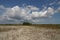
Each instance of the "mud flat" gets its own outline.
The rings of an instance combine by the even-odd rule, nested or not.
[[[60,29],[58,27],[57,29],[55,28],[56,29],[42,27],[38,28],[40,27],[28,26],[2,26],[4,27],[0,26],[0,40],[60,40]]]

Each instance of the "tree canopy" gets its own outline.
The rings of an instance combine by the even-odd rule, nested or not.
[[[23,25],[31,25],[32,23],[27,22],[23,22]]]

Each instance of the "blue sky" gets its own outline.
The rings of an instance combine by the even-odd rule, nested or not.
[[[8,24],[12,23],[10,24],[18,23],[22,23],[26,21],[37,24],[60,24],[60,0],[0,0],[0,24]]]

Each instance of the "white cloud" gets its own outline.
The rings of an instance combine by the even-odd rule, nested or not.
[[[60,13],[60,7],[58,7],[55,11],[55,13]]]
[[[49,7],[47,10],[47,15],[53,15],[55,11],[53,8]]]
[[[48,17],[54,14],[54,9],[50,7],[47,8],[49,9],[42,11],[44,10],[37,12],[39,11],[33,12],[32,13],[33,17]]]
[[[60,6],[60,1],[56,4],[59,4]]]
[[[32,16],[35,17],[45,17],[47,15],[44,15],[48,12],[46,11],[42,12],[42,11],[38,12],[32,12]]]
[[[57,2],[53,2],[48,5],[53,5]]]
[[[37,7],[28,5],[29,6],[23,7],[15,6],[11,8],[5,8],[3,5],[2,7],[5,11],[6,10],[3,14],[3,15],[0,16],[0,18],[3,22],[5,20],[18,21],[16,22],[23,21],[21,22],[25,21],[34,22],[36,21],[36,22],[40,21],[40,18],[50,17],[50,16],[54,15],[54,11],[55,11],[53,8],[49,7],[46,9],[46,7],[40,11],[38,7],[37,9]],[[1,8],[1,5],[0,7]],[[35,19],[34,20],[34,18],[35,18]],[[14,21],[14,23],[15,23],[15,22]]]
[[[29,6],[25,7],[33,11],[36,10],[36,11],[40,9],[38,8],[33,6],[27,5]]]
[[[60,5],[60,1],[56,0],[53,1],[53,2],[48,5],[53,5],[51,6],[56,5]]]

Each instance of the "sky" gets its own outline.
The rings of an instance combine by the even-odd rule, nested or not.
[[[60,24],[60,0],[0,0],[0,24],[19,24],[25,22],[29,22],[35,24]]]

